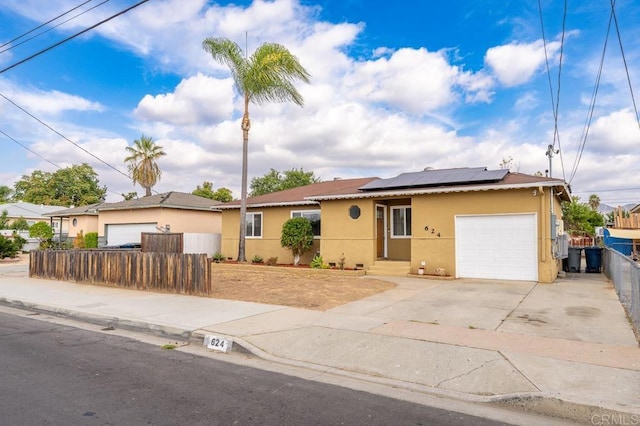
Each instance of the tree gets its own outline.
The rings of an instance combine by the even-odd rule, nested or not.
[[[14,198],[20,200],[36,204],[55,205],[67,205],[81,206],[104,201],[107,190],[106,186],[100,187],[97,173],[87,163],[60,169],[53,173],[36,170],[30,175],[23,175],[21,179],[14,184]]]
[[[213,189],[213,183],[208,181],[204,181],[202,186],[198,185],[196,189],[191,194],[203,197],[222,202],[227,202],[233,199],[231,190],[227,188],[222,187],[215,191]]]
[[[589,197],[589,199],[588,203],[591,209],[597,212],[600,205],[600,198],[599,196],[595,194],[591,194]]]
[[[303,99],[294,86],[294,82],[298,81],[309,82],[310,75],[294,55],[289,52],[284,46],[274,43],[262,43],[249,58],[236,43],[224,38],[214,38],[208,37],[203,42],[203,49],[211,54],[212,58],[216,61],[227,66],[230,70],[238,93],[244,98],[244,108],[241,126],[243,136],[240,221],[238,261],[245,262],[246,217],[248,155],[248,143],[250,126],[249,105],[252,101],[258,104],[268,102],[282,102],[291,101],[298,105],[303,107]]]
[[[569,234],[582,233],[586,233],[592,235],[595,233],[595,227],[600,226],[604,226],[604,219],[602,215],[593,209],[587,204],[580,202],[580,198],[574,195],[571,202],[566,202],[562,203],[562,208],[563,218],[565,222],[565,228]]]
[[[5,185],[0,185],[0,203],[7,203],[11,201],[12,200],[12,196],[13,190],[9,187]]]
[[[294,257],[294,265],[298,265],[300,257],[303,254],[313,245],[314,236],[312,226],[308,219],[301,217],[296,217],[288,220],[283,224],[281,239],[281,246],[290,249]]]
[[[53,230],[50,225],[45,222],[38,222],[31,226],[29,230],[29,234],[30,238],[37,238],[40,244],[40,248],[49,248],[54,235]]]
[[[143,134],[139,139],[134,140],[133,146],[127,146],[126,149],[130,155],[125,158],[125,163],[128,163],[128,169],[131,175],[134,184],[140,184],[145,190],[145,196],[152,196],[151,189],[161,178],[161,171],[156,160],[167,154],[162,150],[162,146],[156,145],[152,137],[148,137]]]
[[[17,255],[21,247],[13,241],[11,239],[7,238],[0,234],[0,259],[8,258],[15,258]]]
[[[9,228],[8,212],[5,208],[0,215],[0,229],[4,230]]]
[[[10,229],[17,231],[23,230],[24,231],[28,230],[30,227],[27,221],[24,217],[23,218],[22,216],[12,222],[10,226]]]
[[[302,167],[299,170],[294,168],[282,173],[272,168],[263,177],[256,177],[252,178],[250,186],[251,191],[250,196],[254,197],[257,196],[279,191],[320,182],[320,178],[316,177],[313,171],[305,172]]]

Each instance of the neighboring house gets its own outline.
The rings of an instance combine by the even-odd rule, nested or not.
[[[156,232],[221,234],[221,213],[216,207],[220,202],[186,193],[172,191],[166,193],[119,202],[98,204],[54,212],[50,216],[63,217],[71,221],[69,237],[75,236],[81,229],[85,235],[89,232],[97,232],[103,245],[114,246],[131,243],[141,243],[141,232]]]
[[[314,226],[316,240],[313,247],[300,261],[307,264],[318,250],[325,262],[338,263],[343,256],[347,267],[359,266],[367,270],[388,263],[414,274],[424,261],[426,273],[444,272],[455,277],[538,281],[546,283],[554,282],[561,267],[560,255],[566,240],[556,237],[563,233],[560,201],[570,201],[570,189],[563,180],[481,168],[459,168],[406,173],[390,179],[369,178],[328,181],[248,199],[246,253],[248,259],[255,255],[265,258],[276,256],[284,263],[293,261],[291,253],[280,246],[281,229],[285,221],[292,217],[301,216],[309,218]],[[238,250],[239,218],[239,200],[218,206],[222,211],[222,252],[227,256],[235,256]]]
[[[97,203],[89,205],[55,211],[47,214],[55,223],[62,220],[68,222],[68,238],[75,238],[81,230],[84,236],[85,234],[93,232],[98,232],[98,213],[97,209],[106,203]]]
[[[35,204],[19,201],[19,202],[0,204],[0,212],[6,209],[8,218],[10,223],[22,217],[25,219],[30,226],[38,222],[45,222],[50,224],[54,231],[55,235],[59,235],[61,232],[66,235],[68,231],[68,220],[56,221],[52,221],[48,214],[55,211],[67,208],[64,206],[52,206],[40,204]]]

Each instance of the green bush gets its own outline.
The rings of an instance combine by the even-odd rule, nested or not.
[[[15,242],[10,239],[0,235],[0,259],[8,258],[15,258],[18,254],[20,250]]]
[[[328,269],[329,265],[325,263],[324,264],[323,257],[319,255],[315,255],[313,259],[310,264],[310,267],[316,269]]]
[[[88,248],[97,248],[98,246],[98,233],[96,232],[91,232],[86,234],[84,238],[85,242],[85,247]]]
[[[18,251],[21,251],[24,245],[27,241],[23,238],[15,231],[14,231],[12,236],[14,245],[15,245]]]
[[[225,256],[220,252],[215,252],[212,258],[214,262],[219,263],[225,260]]]
[[[37,238],[40,243],[40,248],[50,248],[52,245],[52,241],[54,233],[52,228],[45,222],[38,222],[30,227],[29,232],[29,236],[32,238]]]
[[[10,228],[10,229],[18,231],[21,230],[29,230],[30,227],[28,223],[24,217],[20,217],[11,223]]]
[[[254,255],[252,259],[252,263],[263,263],[263,259],[260,255],[256,254],[257,255]]]
[[[313,243],[314,238],[312,226],[308,219],[301,217],[296,217],[288,220],[283,224],[281,239],[281,246],[290,249],[294,257],[294,265],[298,265],[300,256],[310,249]]]

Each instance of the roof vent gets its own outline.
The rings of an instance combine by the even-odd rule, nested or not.
[[[431,166],[428,166],[424,168],[424,171],[428,171],[433,170],[435,169]]]
[[[334,177],[333,180],[335,181],[342,180],[342,178],[340,177]]]

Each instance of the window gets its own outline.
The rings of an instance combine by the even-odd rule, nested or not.
[[[246,218],[246,237],[255,238],[262,238],[262,213],[247,213]]]
[[[312,226],[314,237],[320,237],[321,233],[321,227],[320,210],[305,210],[301,211],[292,211],[291,216],[293,218],[298,217],[302,217],[307,218],[310,222]]]
[[[399,238],[407,237],[405,238],[411,237],[411,207],[407,206],[400,206],[396,207],[391,207],[392,219],[392,223],[391,236]]]

